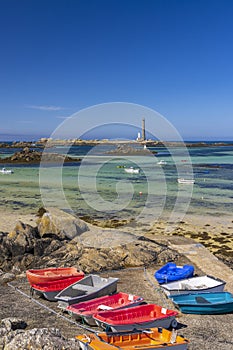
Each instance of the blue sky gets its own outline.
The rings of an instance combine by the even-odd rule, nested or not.
[[[1,47],[0,64],[0,139],[13,134],[15,138],[36,136],[49,136],[53,131],[65,118],[82,109],[96,104],[120,101],[139,104],[155,110],[168,119],[185,139],[232,139],[233,121],[233,4],[232,0],[65,0],[1,0],[0,5],[0,43]]]

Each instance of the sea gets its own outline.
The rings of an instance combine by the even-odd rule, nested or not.
[[[220,217],[224,215],[232,215],[233,203],[233,142],[223,144],[216,142],[214,145],[205,141],[205,146],[192,142],[192,147],[147,147],[148,154],[131,154],[117,151],[116,145],[103,145],[93,146],[89,145],[71,146],[58,146],[45,151],[68,155],[75,160],[64,164],[56,163],[50,164],[42,163],[37,165],[23,164],[1,164],[7,168],[15,171],[11,174],[0,174],[0,191],[1,195],[0,210],[16,211],[22,214],[30,213],[35,214],[40,207],[55,206],[67,211],[72,211],[79,216],[84,216],[99,219],[136,220],[140,222],[154,221],[158,219],[175,220],[178,216],[181,220],[184,215],[189,214]],[[0,148],[0,157],[3,159],[22,149],[8,148]],[[183,184],[178,183],[178,177],[189,181],[189,183]],[[139,169],[139,173],[126,172],[127,169]],[[83,161],[76,161],[77,157]]]

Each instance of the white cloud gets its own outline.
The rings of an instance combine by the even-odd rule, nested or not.
[[[52,106],[44,105],[26,105],[25,107],[27,108],[40,110],[43,111],[57,111],[62,110],[65,108],[58,106],[54,106],[50,105]]]

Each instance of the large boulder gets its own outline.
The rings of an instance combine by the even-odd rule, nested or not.
[[[34,248],[34,243],[38,235],[37,229],[31,226],[32,225],[25,224],[20,221],[18,221],[13,231],[9,232],[5,238],[4,241],[4,245],[10,252],[13,257],[16,256],[21,256],[25,254],[25,253],[29,253],[33,252]]]
[[[72,239],[89,230],[88,225],[82,220],[74,216],[59,209],[55,208],[49,208],[38,221],[38,231],[41,238],[45,235],[52,234],[58,235],[60,238],[72,240]]]
[[[0,330],[0,350],[17,350],[21,349],[50,350],[58,350],[79,349],[78,342],[74,339],[68,339],[64,338],[59,330],[55,328],[47,329],[47,328],[24,330],[27,326],[27,325],[23,320],[14,318],[8,318],[1,321]]]

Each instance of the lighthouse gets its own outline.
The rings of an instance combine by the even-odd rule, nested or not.
[[[141,140],[144,141],[145,141],[146,137],[145,136],[145,118],[143,118],[142,121],[142,136]]]

